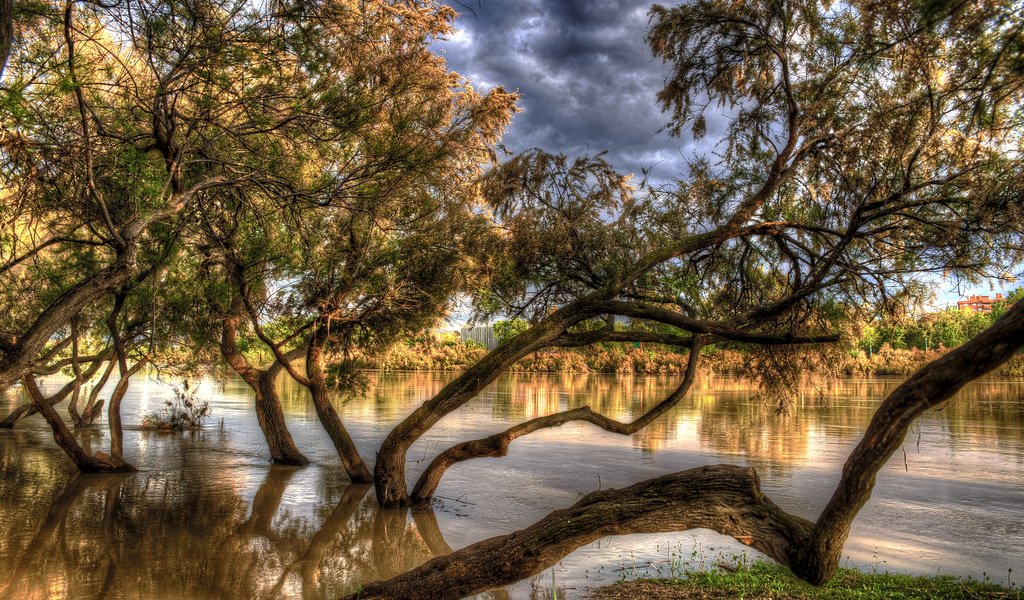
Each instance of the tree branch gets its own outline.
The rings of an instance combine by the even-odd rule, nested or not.
[[[787,333],[757,333],[736,329],[721,322],[695,319],[659,306],[642,303],[609,300],[597,304],[603,312],[649,320],[675,326],[694,333],[712,335],[728,340],[767,345],[812,344],[835,342],[839,339],[839,335],[831,334],[812,336],[798,336]]]
[[[692,345],[684,378],[678,387],[663,400],[631,423],[625,423],[611,419],[594,411],[587,406],[537,418],[517,425],[503,432],[481,439],[461,443],[439,454],[421,475],[411,495],[413,503],[427,502],[432,498],[441,479],[449,467],[460,462],[476,458],[506,456],[511,441],[541,429],[556,427],[572,421],[586,421],[612,433],[630,435],[646,426],[673,407],[686,395],[695,378],[701,344],[699,338],[691,340]]]

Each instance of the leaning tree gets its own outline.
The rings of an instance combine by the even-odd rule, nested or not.
[[[351,477],[374,482],[378,503],[389,508],[430,501],[446,470],[464,460],[505,455],[516,438],[575,420],[627,435],[652,422],[687,395],[704,346],[729,342],[757,347],[759,359],[784,381],[796,346],[834,344],[863,306],[885,307],[939,272],[970,278],[997,276],[1021,259],[1021,9],[1010,1],[915,3],[701,1],[653,10],[649,43],[672,69],[660,96],[672,133],[719,139],[670,184],[634,186],[599,156],[572,159],[533,149],[473,179],[511,113],[514,97],[499,90],[480,97],[429,53],[428,40],[449,30],[453,13],[429,1],[258,3],[193,0],[185,2],[46,3],[17,24],[19,37],[2,78],[3,229],[0,301],[9,315],[0,325],[0,389],[63,356],[75,357],[82,324],[109,321],[88,315],[117,313],[119,303],[172,260],[174,277],[157,277],[211,319],[189,324],[188,345],[217,349],[257,393],[257,411],[275,461],[305,461],[289,437],[272,383],[283,370],[307,387]],[[576,545],[603,534],[707,526],[760,549],[815,584],[832,576],[851,521],[870,494],[875,475],[919,414],[1019,348],[1024,308],[1018,305],[976,340],[916,374],[886,400],[848,463],[836,495],[815,524],[785,513],[760,494],[754,473],[716,466],[593,495],[515,535],[483,542],[364,592],[363,597],[453,597],[536,571]],[[443,451],[411,482],[405,469],[410,446],[528,353],[606,341],[649,341],[689,350],[687,370],[677,388],[634,422],[617,422],[585,407],[532,420]],[[491,352],[398,423],[382,441],[371,474],[324,396],[324,356],[354,343],[385,343],[438,315],[455,291],[474,288],[480,313],[527,317],[531,326]],[[255,336],[278,360],[270,367],[253,365],[237,346],[241,336]],[[107,327],[95,349],[119,355],[117,327]],[[33,402],[63,436],[48,400],[33,393]],[[612,315],[652,327],[618,331]],[[304,354],[305,372],[290,363]]]
[[[667,127],[676,134],[722,134],[713,154],[695,159],[678,181],[637,195],[598,158],[571,161],[536,150],[515,158],[488,175],[482,185],[500,231],[490,252],[491,280],[480,307],[530,317],[531,327],[500,346],[412,412],[389,433],[378,452],[374,475],[378,501],[385,507],[428,501],[445,469],[462,460],[505,455],[512,440],[542,428],[580,419],[612,432],[628,433],[650,421],[685,394],[702,345],[731,340],[763,347],[766,362],[784,360],[795,343],[834,341],[863,305],[884,308],[940,273],[969,278],[999,277],[1020,260],[1024,204],[1020,192],[1021,92],[1024,81],[1021,7],[1009,2],[934,4],[698,1],[673,8],[654,7],[649,41],[656,54],[673,68],[659,99],[672,117]],[[533,574],[581,544],[608,534],[708,527],[757,548],[814,584],[832,577],[853,519],[871,494],[876,474],[901,443],[913,419],[1007,359],[1024,344],[1024,305],[1018,304],[975,340],[919,371],[885,400],[845,466],[842,481],[816,523],[788,514],[762,495],[753,471],[711,466],[646,482],[624,490],[598,492],[520,532],[481,542],[389,581],[365,587],[358,597],[454,598]],[[631,424],[613,421],[585,407],[535,419],[482,439],[458,444],[436,456],[409,493],[405,458],[411,444],[526,354],[551,346],[577,346],[606,340],[644,340],[690,348],[689,367],[678,389]],[[605,325],[607,314],[675,327],[623,333]],[[711,106],[728,115],[723,125],[710,115]]]
[[[272,60],[291,65],[287,77],[272,71],[263,83],[290,99],[288,119],[273,123],[281,130],[263,150],[274,178],[257,188],[226,188],[197,203],[195,231],[189,234],[192,246],[202,250],[192,263],[218,330],[211,335],[229,366],[253,388],[260,422],[274,461],[299,465],[308,462],[289,436],[273,381],[283,371],[309,390],[317,413],[352,480],[369,482],[370,474],[327,395],[325,349],[337,344],[341,354],[357,339],[362,347],[386,345],[401,335],[418,331],[440,316],[469,273],[467,248],[484,226],[476,210],[475,183],[514,111],[515,96],[497,88],[480,95],[429,49],[432,41],[451,31],[454,12],[434,2],[388,2],[349,4],[309,1],[281,14],[279,26],[293,33]],[[237,342],[244,336],[253,338],[277,359],[263,369],[247,357]],[[291,365],[297,357],[305,358],[304,369]]]

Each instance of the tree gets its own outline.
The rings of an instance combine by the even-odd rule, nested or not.
[[[719,157],[694,159],[687,177],[639,196],[599,157],[570,160],[535,150],[514,158],[486,176],[484,190],[502,233],[488,253],[493,276],[483,309],[528,317],[533,325],[495,350],[395,427],[380,447],[374,473],[378,498],[386,507],[407,504],[405,453],[418,437],[469,399],[519,358],[548,346],[586,344],[606,340],[647,340],[689,347],[696,336],[757,344],[784,367],[788,355],[772,349],[796,343],[835,340],[852,307],[892,305],[894,292],[913,291],[917,274],[942,270],[970,278],[1001,271],[1019,255],[1020,210],[1020,161],[1003,150],[1019,143],[1020,72],[1006,52],[1020,44],[1016,9],[1010,3],[979,7],[967,3],[919,9],[898,4],[826,6],[811,2],[729,3],[703,1],[672,8],[654,7],[650,40],[654,54],[670,62],[674,70],[659,98],[671,115],[670,130],[706,134],[706,108],[717,103],[731,112]],[[690,335],[648,337],[601,328],[599,317],[611,314],[671,325]],[[505,452],[499,446],[479,456]]]
[[[166,258],[178,269],[199,269],[222,280],[181,292],[195,308],[211,298],[220,303],[215,335],[190,335],[198,350],[214,340],[230,364],[263,392],[256,405],[275,461],[305,461],[289,439],[272,384],[283,365],[258,370],[236,351],[237,331],[258,317],[239,287],[256,270],[269,274],[289,271],[278,263],[269,268],[232,262],[255,238],[239,241],[221,228],[243,223],[251,233],[263,230],[263,241],[297,232],[295,227],[263,228],[268,221],[283,225],[307,220],[330,229],[355,213],[361,221],[375,215],[363,209],[383,197],[401,218],[403,202],[434,196],[467,197],[464,184],[487,160],[513,109],[515,96],[498,89],[479,95],[427,49],[431,39],[450,31],[453,12],[433,2],[311,3],[257,7],[225,0],[47,5],[18,23],[22,42],[9,66],[0,109],[6,128],[2,138],[5,226],[0,247],[5,288],[0,298],[8,315],[0,326],[0,389],[26,375],[55,335],[91,306],[128,294]],[[178,284],[192,285],[202,277],[177,277]],[[159,257],[148,248],[165,249]]]
[[[1010,3],[982,6],[966,3],[921,6],[799,3],[724,3],[704,1],[669,9],[656,7],[650,39],[655,52],[676,68],[660,98],[672,115],[671,130],[705,134],[707,106],[718,103],[732,112],[719,158],[694,161],[688,178],[636,198],[599,158],[570,161],[535,151],[516,158],[489,175],[484,188],[503,230],[492,265],[496,273],[483,309],[529,316],[533,325],[498,348],[397,425],[382,444],[374,474],[378,500],[387,507],[425,500],[430,495],[406,494],[404,456],[412,442],[522,356],[547,346],[641,338],[598,326],[599,315],[614,314],[673,325],[691,335],[659,336],[656,341],[684,346],[729,339],[768,346],[826,340],[855,306],[892,306],[893,292],[914,291],[917,274],[943,270],[970,278],[992,275],[1019,258],[1021,199],[1014,183],[1021,175],[1019,158],[1003,150],[1019,145],[1021,70],[1011,55],[1021,46],[1019,9]],[[1018,306],[973,341],[919,372],[889,397],[848,462],[835,497],[815,524],[792,518],[763,499],[754,476],[714,467],[618,492],[598,493],[522,532],[480,543],[363,592],[360,597],[461,595],[535,572],[573,546],[610,532],[710,526],[766,551],[806,580],[821,584],[833,574],[852,519],[871,493],[876,472],[899,445],[913,417],[966,382],[1000,364],[1018,347],[1024,307]],[[443,452],[419,479],[428,489],[453,461],[504,454],[515,436],[581,418],[613,431],[627,429],[578,408],[573,414],[551,415]],[[672,513],[643,512],[608,526],[594,505],[605,502],[614,514],[637,507],[641,497]],[[728,492],[729,501],[715,503],[714,496],[741,479],[752,492]],[[699,508],[688,514],[678,489]],[[685,393],[685,382],[665,402]]]
[[[1007,294],[1004,298],[993,305],[991,316],[993,319],[997,319],[1003,315],[1012,305],[1024,298],[1024,287],[1018,287]]]
[[[762,493],[755,469],[721,465],[701,467],[652,479],[624,489],[593,492],[569,508],[555,511],[526,529],[478,542],[390,579],[365,586],[347,600],[387,598],[430,599],[456,599],[499,585],[515,582],[545,570],[577,547],[608,535],[707,528],[729,536],[768,555],[806,581],[820,586],[834,575],[853,519],[871,496],[878,472],[902,444],[913,421],[927,409],[941,405],[970,381],[994,369],[1024,346],[1024,303],[1015,304],[1002,319],[971,341],[921,369],[888,396],[875,414],[864,437],[848,458],[836,491],[815,523],[785,512]]]
[[[202,245],[219,265],[204,272],[220,282],[228,299],[218,311],[225,323],[219,346],[230,365],[257,390],[257,404],[266,435],[275,461],[301,463],[305,460],[288,438],[272,381],[281,368],[310,390],[314,406],[353,481],[370,481],[370,475],[328,398],[324,350],[340,341],[340,355],[355,340],[363,346],[386,346],[402,335],[413,334],[442,315],[451,297],[469,281],[468,247],[483,221],[474,211],[475,180],[513,112],[515,97],[499,88],[479,95],[428,49],[431,40],[450,31],[453,12],[433,2],[371,3],[348,7],[328,2],[303,4],[302,20],[293,24],[304,32],[297,58],[315,78],[273,83],[304,99],[305,135],[288,139],[288,153],[271,153],[283,162],[273,185],[252,193],[234,194],[200,206]],[[243,321],[278,362],[260,373],[239,353],[235,340]],[[284,327],[276,340],[262,326],[269,321]],[[305,373],[291,365],[296,352],[305,357]]]

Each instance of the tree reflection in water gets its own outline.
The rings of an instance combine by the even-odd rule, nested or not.
[[[142,598],[336,598],[369,581],[387,577],[458,547],[529,525],[554,508],[572,505],[575,490],[620,487],[641,479],[710,462],[752,464],[775,486],[771,493],[811,518],[820,511],[851,445],[856,442],[881,398],[900,382],[892,377],[808,382],[790,414],[756,399],[756,388],[746,380],[706,375],[694,385],[691,396],[648,428],[625,439],[576,423],[513,444],[507,458],[466,462],[449,473],[446,493],[467,503],[438,512],[380,512],[365,488],[351,486],[330,459],[332,451],[301,388],[281,385],[286,414],[295,426],[298,443],[318,464],[298,470],[263,464],[251,397],[234,379],[208,389],[223,424],[185,437],[144,432],[129,422],[125,433],[141,472],[127,476],[72,478],[42,419],[33,418],[0,435],[0,598]],[[973,575],[1020,565],[1022,531],[1020,478],[1024,462],[1024,381],[992,378],[972,383],[954,400],[919,419],[902,455],[884,475],[888,480],[859,520],[848,548],[853,563],[868,569],[880,560],[895,570]],[[613,418],[629,422],[676,384],[670,377],[513,374],[500,378],[478,400],[451,416],[444,430],[411,451],[416,457],[456,441],[495,433],[524,418],[589,405]],[[373,448],[384,431],[455,375],[447,373],[374,374],[365,398],[336,402],[358,442]],[[609,568],[603,582],[614,581],[623,557],[664,559],[665,536],[654,539],[614,539],[568,559],[558,568],[556,586],[581,589],[595,583],[597,565]],[[127,400],[142,411],[163,401],[164,387],[139,385]],[[551,597],[549,572],[516,586],[517,597]],[[78,429],[79,443],[94,450],[107,446],[102,427]],[[9,394],[7,409],[24,400]],[[694,537],[671,538],[674,548]]]
[[[296,468],[271,466],[250,504],[240,495],[224,487],[210,488],[184,472],[172,481],[163,474],[97,475],[81,474],[72,478],[40,518],[19,521],[20,528],[42,521],[4,584],[0,584],[0,599],[120,597],[202,598],[336,598],[356,590],[359,584],[389,577],[410,569],[439,554],[451,552],[432,510],[379,510],[367,485],[349,485],[343,488],[338,502],[318,525],[281,506]],[[509,596],[501,589],[484,596],[499,600]],[[8,521],[4,528],[17,526]]]

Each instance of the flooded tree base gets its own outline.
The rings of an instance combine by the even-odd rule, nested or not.
[[[491,538],[438,558],[388,581],[369,585],[346,600],[362,600],[403,598],[409,600],[457,600],[468,595],[524,579],[554,564],[574,549],[608,535],[662,532],[706,528],[728,535],[766,554],[782,564],[790,565],[790,553],[807,539],[814,524],[783,511],[761,493],[754,469],[722,465],[694,469],[653,479],[621,490],[608,490],[591,493],[570,508],[554,512],[530,527],[508,535]]]

